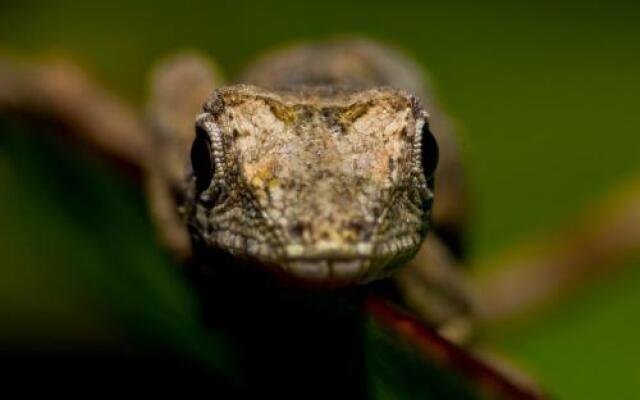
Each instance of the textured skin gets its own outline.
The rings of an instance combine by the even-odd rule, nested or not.
[[[195,177],[191,177],[189,196],[189,224],[194,235],[208,246],[222,249],[240,257],[247,257],[276,266],[286,273],[302,279],[332,284],[367,281],[387,274],[394,267],[405,264],[417,251],[428,229],[433,194],[421,167],[422,130],[427,116],[414,97],[398,90],[382,88],[366,90],[340,89],[333,86],[298,87],[293,90],[267,90],[245,84],[218,89],[204,106],[205,112],[198,117],[197,125],[202,135],[206,135],[216,173],[206,189],[197,191]]]

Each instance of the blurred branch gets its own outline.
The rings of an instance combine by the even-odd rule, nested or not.
[[[509,250],[504,254],[488,263],[488,271],[485,275],[477,277],[475,287],[480,301],[481,317],[490,322],[505,319],[529,311],[570,290],[600,276],[610,273],[614,267],[627,259],[640,253],[640,178],[636,178],[620,189],[609,194],[586,210],[583,215],[571,222],[564,228],[548,237],[525,243]]]
[[[422,352],[424,356],[432,362],[447,370],[454,370],[470,381],[482,392],[487,394],[487,398],[508,399],[541,399],[546,398],[535,385],[514,373],[506,374],[504,369],[499,371],[475,356],[469,351],[449,341],[440,335],[434,330],[409,315],[402,312],[391,305],[375,297],[368,297],[367,309],[377,322],[389,329],[404,342],[409,343]]]
[[[63,127],[63,131],[106,158],[114,160],[121,166],[140,177],[151,152],[151,138],[144,123],[134,110],[112,94],[102,88],[93,81],[80,69],[69,63],[60,61],[35,64],[21,64],[0,58],[0,112],[8,112]]]

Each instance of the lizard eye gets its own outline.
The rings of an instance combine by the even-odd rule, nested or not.
[[[429,179],[433,177],[438,163],[439,153],[438,146],[434,136],[430,131],[428,123],[425,123],[422,129],[421,161],[423,172],[426,178]]]
[[[192,167],[196,180],[196,187],[198,192],[201,192],[208,188],[212,179],[214,172],[214,165],[211,154],[211,146],[209,137],[207,133],[203,128],[198,126],[196,129],[196,136],[191,149],[191,161]]]

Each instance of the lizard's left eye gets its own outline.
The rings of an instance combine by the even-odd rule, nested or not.
[[[205,130],[198,126],[196,129],[196,136],[191,149],[191,162],[196,181],[196,187],[198,192],[201,192],[208,188],[212,179],[214,172],[214,163],[211,156],[211,146],[209,136]]]
[[[429,179],[433,176],[438,163],[439,151],[437,143],[429,128],[429,124],[425,122],[425,123],[422,129],[421,160],[423,172],[426,178]]]

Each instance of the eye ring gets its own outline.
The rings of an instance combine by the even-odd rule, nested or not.
[[[439,150],[437,142],[434,136],[430,130],[428,122],[425,121],[425,123],[422,128],[421,137],[421,164],[423,173],[426,179],[429,180],[433,178],[439,159]]]
[[[190,154],[192,170],[196,179],[196,189],[199,194],[210,186],[215,171],[215,167],[211,152],[211,142],[207,132],[202,126],[196,126],[196,136],[192,145]]]

